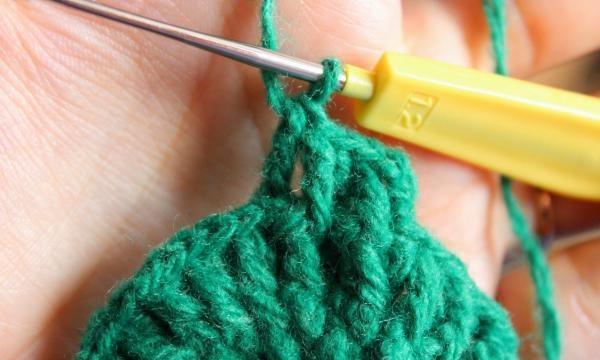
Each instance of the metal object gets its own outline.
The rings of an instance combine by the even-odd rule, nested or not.
[[[311,82],[318,80],[323,74],[323,68],[321,64],[311,62],[255,46],[242,43],[172,25],[87,0],[51,0],[59,3],[102,17],[154,33],[169,38],[266,70],[272,71],[295,78]],[[600,50],[585,57],[557,67],[528,79],[532,81],[543,83],[556,87],[585,92],[599,89],[600,70]],[[350,88],[352,84],[361,84],[374,81],[367,76],[363,79],[355,78],[348,74],[358,74],[355,70],[341,74],[339,80],[339,89]],[[572,236],[563,238],[559,233],[559,239],[547,243],[550,248],[555,248],[557,244],[564,245],[581,242],[583,238],[593,238],[599,236],[594,231],[587,235],[580,235],[574,241]],[[363,97],[355,96],[360,99],[367,100],[371,96],[367,95]],[[585,87],[576,87],[577,84],[585,84]],[[572,80],[577,77],[576,85]],[[513,263],[519,263],[518,257]]]
[[[141,29],[191,45],[255,67],[305,81],[314,82],[321,78],[324,70],[322,65],[252,45],[245,44],[158,21],[108,6],[86,0],[50,0],[88,13]],[[346,82],[346,74],[342,72],[339,77],[339,90],[343,89]]]
[[[310,82],[318,81],[323,74],[323,68],[321,64],[304,60],[249,44],[245,44],[200,32],[169,24],[88,0],[50,0],[82,11],[127,25],[141,29],[203,49],[264,70],[273,71],[294,78]],[[580,92],[589,92],[600,89],[600,68],[598,64],[600,57],[600,49],[598,51],[565,64],[555,67],[529,78],[530,81],[568,90]],[[339,78],[338,90],[342,90],[348,82],[348,72],[342,72]],[[347,95],[363,100],[368,100],[373,92],[367,92]],[[364,85],[365,79],[355,79],[354,83]]]

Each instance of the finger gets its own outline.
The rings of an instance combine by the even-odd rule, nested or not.
[[[137,268],[149,246],[165,239],[170,231],[203,215],[241,202],[253,191],[263,150],[252,119],[273,118],[259,95],[263,90],[248,91],[245,77],[260,85],[259,72],[163,38],[68,9],[48,1],[0,1],[0,76],[1,92],[12,90],[8,97],[0,96],[0,118],[7,121],[1,141],[10,141],[11,161],[2,163],[0,203],[10,205],[0,253],[0,265],[14,282],[0,284],[0,313],[4,324],[0,329],[0,347],[9,359],[27,348],[30,357],[57,358],[76,346],[77,336],[91,310],[102,303],[109,288]],[[243,1],[239,3],[147,0],[128,2],[109,0],[103,2],[152,17],[226,37],[257,43],[257,2]],[[367,34],[336,34],[307,48],[313,57],[329,55],[329,44],[338,38],[378,40]],[[289,49],[317,38],[315,26],[307,20]],[[281,4],[282,18],[294,19],[293,3]],[[337,1],[341,8],[355,8],[349,1]],[[363,42],[348,53],[364,53]],[[345,16],[363,16],[358,12],[344,11]],[[56,339],[63,339],[59,346],[51,346]],[[372,24],[381,14],[372,13]]]
[[[511,74],[525,77],[551,66],[579,56],[600,47],[600,34],[597,30],[597,25],[600,21],[600,4],[595,0],[557,0],[553,1],[533,0],[507,0],[508,35],[508,51]],[[493,65],[489,43],[489,35],[480,0],[453,1],[417,0],[407,0],[405,4],[407,45],[416,53],[452,62],[491,70]]]
[[[563,250],[553,255],[550,260],[554,281],[554,294],[559,310],[562,323],[563,347],[563,359],[589,359],[597,357],[600,338],[600,238],[594,241]],[[527,269],[521,268],[504,276],[501,281],[498,294],[498,299],[509,311],[514,324],[522,339],[522,352],[526,359],[538,358],[541,350],[539,332],[536,327],[534,301],[531,283]]]
[[[58,79],[71,82],[76,85],[86,81],[80,88],[84,93],[76,95],[93,96],[84,91],[92,88],[98,98],[106,92],[95,92],[95,87],[101,86],[121,93],[119,100],[133,98],[140,93],[134,89],[144,88],[160,98],[176,99],[184,102],[196,81],[190,81],[194,75],[200,76],[209,64],[211,58],[205,52],[199,57],[200,52],[172,41],[97,17],[85,14],[50,1],[10,1],[0,4],[5,19],[0,34],[0,42],[8,46],[7,54],[2,58],[13,59],[13,65],[34,61],[37,68],[28,72],[37,71],[40,76],[50,72]],[[206,32],[223,33],[227,16],[201,16],[203,12],[198,11],[190,1],[146,1],[140,2],[106,1],[105,3],[163,20],[194,28],[202,27]],[[203,11],[214,14],[226,13],[225,6],[215,1],[205,4]],[[56,80],[51,84],[61,96],[57,101],[66,102],[73,91],[68,91]],[[239,19],[240,27],[251,18],[247,16]],[[50,90],[46,95],[54,97]],[[107,103],[115,99],[106,99]]]
[[[0,201],[2,205],[0,251],[0,266],[3,270],[0,283],[0,347],[3,358],[16,358],[17,353],[27,350],[39,352],[39,358],[60,358],[73,347],[90,311],[104,302],[106,293],[115,283],[135,270],[150,246],[164,240],[174,229],[199,217],[239,202],[252,191],[262,151],[255,134],[240,84],[227,77],[236,75],[223,70],[232,63],[212,67],[206,53],[119,25],[73,11],[49,1],[0,1],[0,148],[11,155],[0,163]],[[189,26],[203,24],[210,32],[223,33],[228,30],[224,19],[236,17],[224,2],[213,1],[202,9],[193,1],[111,2],[120,6],[143,6],[149,15]],[[42,342],[36,351],[31,344],[37,338],[59,338],[72,345],[58,346]],[[253,8],[236,21],[253,23],[256,17]]]

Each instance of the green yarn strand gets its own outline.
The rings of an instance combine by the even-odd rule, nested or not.
[[[520,241],[529,265],[530,273],[535,289],[537,306],[539,310],[544,353],[547,360],[559,360],[561,352],[561,329],[558,312],[555,302],[550,268],[545,257],[539,241],[530,227],[513,193],[511,179],[503,176],[501,180],[501,188],[513,231]],[[492,44],[496,60],[496,73],[504,75],[508,75],[507,57],[505,0],[484,0],[484,8],[490,29]]]
[[[491,44],[496,58],[496,65],[495,72],[504,76],[508,74],[507,58],[506,31],[507,27],[506,14],[506,7],[505,0],[483,0],[484,13],[485,13],[490,31]]]
[[[508,178],[502,177],[501,181],[502,191],[511,222],[512,228],[516,236],[520,239],[522,248],[529,263],[530,273],[532,279],[535,287],[536,299],[540,314],[540,318],[542,329],[544,353],[548,360],[559,360],[561,351],[561,329],[557,309],[555,304],[552,283],[551,273],[543,251],[540,246],[539,240],[535,236],[514,195],[512,189],[512,181]]]

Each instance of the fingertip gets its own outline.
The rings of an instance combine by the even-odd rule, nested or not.
[[[563,338],[563,359],[583,359],[594,358],[598,352],[598,341],[600,341],[600,238],[574,247],[562,250],[552,255],[550,259],[554,283],[554,295],[559,309]],[[541,335],[537,327],[532,286],[528,273],[528,269],[522,267],[504,275],[501,281],[498,293],[498,300],[509,310],[514,325],[521,337],[522,342],[521,353],[525,359],[538,358],[541,353]]]

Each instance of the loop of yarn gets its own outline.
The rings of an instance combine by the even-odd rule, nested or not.
[[[107,305],[92,316],[82,342],[78,359],[471,359],[513,359],[517,357],[518,341],[505,311],[476,287],[462,263],[416,222],[414,208],[416,185],[407,155],[338,125],[329,119],[325,107],[336,87],[341,67],[337,59],[323,61],[325,72],[323,79],[304,93],[293,97],[286,96],[283,85],[275,73],[263,73],[269,103],[282,120],[274,136],[272,149],[264,165],[262,183],[248,204],[227,213],[207,217],[191,227],[182,229],[163,245],[153,251],[141,269],[112,294]],[[263,2],[263,45],[276,50],[273,0]],[[298,189],[294,189],[294,173],[300,173]]]

